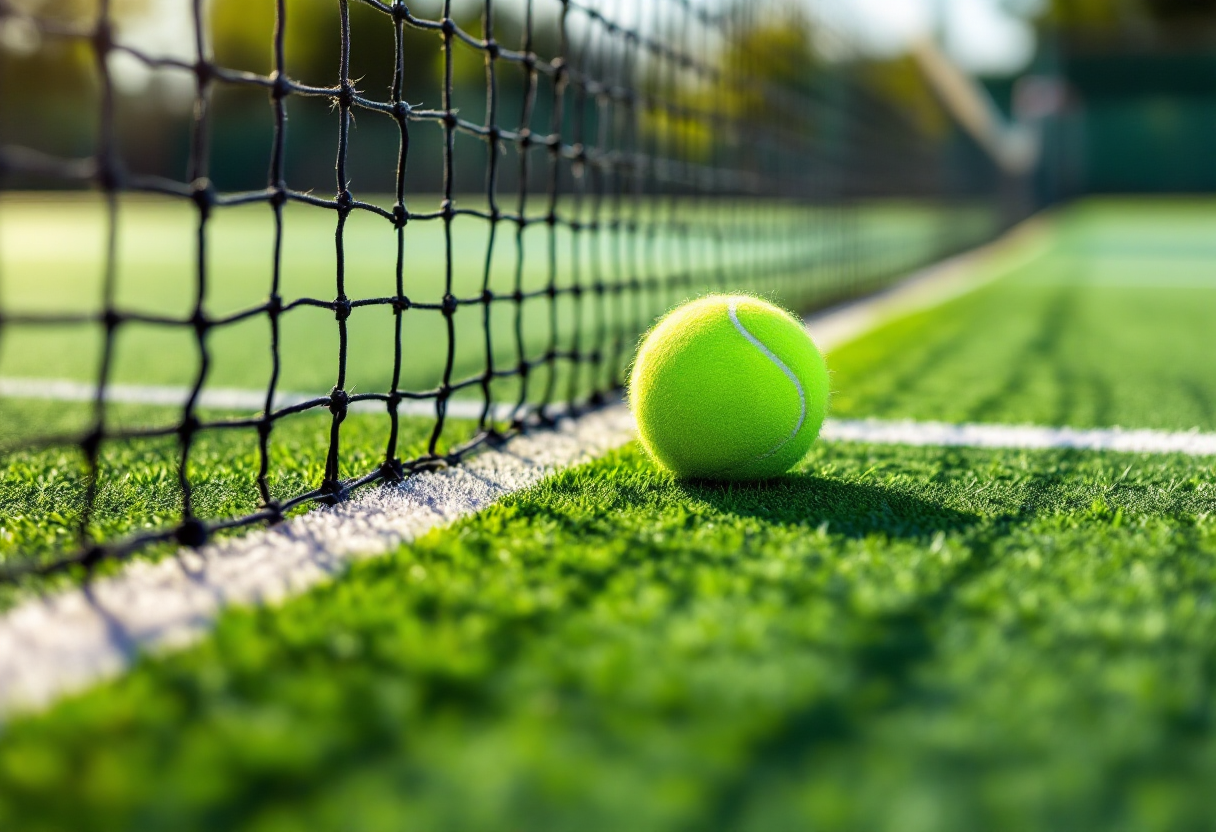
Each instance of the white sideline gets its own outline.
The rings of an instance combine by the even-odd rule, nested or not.
[[[0,397],[41,400],[91,402],[97,398],[97,386],[92,383],[58,379],[0,377]],[[191,391],[188,387],[174,386],[110,384],[106,386],[104,398],[107,403],[181,407],[188,401]],[[199,408],[260,412],[264,409],[266,396],[262,390],[214,388],[202,390],[196,403]],[[484,406],[478,401],[452,400],[447,403],[446,415],[462,419],[478,419]],[[406,400],[398,404],[398,414],[412,416],[433,417],[437,414],[434,400]],[[295,392],[276,393],[273,403],[275,410],[326,397],[328,392],[310,394]],[[355,401],[348,406],[350,411],[384,413],[386,406],[384,401]],[[513,410],[511,405],[494,405],[489,416],[496,420],[510,420]]]
[[[455,468],[418,474],[402,484],[361,491],[343,505],[315,510],[272,529],[260,530],[156,563],[135,561],[118,574],[82,588],[28,601],[0,616],[0,713],[45,706],[57,697],[122,672],[138,653],[181,646],[202,637],[224,605],[271,602],[301,591],[342,570],[350,560],[385,552],[435,527],[479,511],[510,492],[532,485],[553,471],[587,460],[629,441],[634,433],[627,408],[618,404],[545,431],[514,438],[500,450],[483,452]],[[929,307],[981,285],[967,277],[981,259],[1019,247],[1039,226],[1033,221],[995,243],[921,273],[887,291],[807,319],[819,348],[829,351],[906,311]],[[0,396],[92,401],[95,387],[75,382],[0,378]],[[186,389],[117,385],[106,390],[109,401],[180,406],[189,394]],[[881,438],[896,427],[869,423],[831,422],[825,429],[826,438],[907,442],[908,426],[898,426],[900,438]],[[264,405],[264,394],[255,391],[205,390],[200,406],[257,411]],[[449,403],[450,416],[475,418],[481,411],[476,403]],[[409,403],[421,415],[434,415],[432,403]],[[291,404],[293,394],[283,394],[275,405]]]
[[[820,433],[825,441],[899,445],[1021,449],[1071,449],[1136,453],[1168,454],[1172,453],[1196,456],[1216,456],[1216,435],[1197,431],[1177,432],[1119,428],[1087,429],[1025,425],[977,424],[953,424],[932,422],[828,419]]]

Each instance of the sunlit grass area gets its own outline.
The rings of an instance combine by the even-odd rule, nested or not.
[[[944,451],[844,446],[820,447],[797,473],[768,485],[742,487],[684,486],[657,472],[635,447],[569,473],[383,559],[358,564],[342,579],[272,610],[230,612],[202,647],[144,663],[129,677],[8,727],[0,745],[0,820],[13,829],[378,829],[394,818],[418,829],[901,828],[914,815],[917,829],[1183,828],[1206,819],[1213,744],[1202,726],[1212,703],[1205,675],[1213,657],[1210,594],[1216,574],[1216,468],[1192,459],[1057,452]]]
[[[1063,212],[1054,223],[1047,251],[983,290],[897,322],[831,354],[836,389],[832,409],[837,416],[1024,423],[1073,426],[1216,430],[1216,272],[1212,266],[1216,243],[1210,231],[1216,221],[1216,207],[1209,202],[1128,202],[1090,202]]]

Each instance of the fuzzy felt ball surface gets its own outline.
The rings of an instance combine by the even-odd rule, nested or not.
[[[756,481],[785,473],[805,456],[826,418],[830,383],[824,360],[799,319],[767,301],[744,295],[712,295],[684,304],[665,315],[643,339],[630,376],[629,396],[642,444],[658,463],[682,478]]]

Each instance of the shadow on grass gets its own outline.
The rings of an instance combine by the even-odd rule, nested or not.
[[[792,769],[806,768],[823,749],[856,741],[876,714],[903,706],[920,694],[913,675],[937,653],[941,620],[959,585],[987,567],[991,554],[986,542],[971,540],[969,557],[955,568],[940,587],[902,607],[852,620],[856,628],[849,649],[834,656],[857,680],[845,693],[814,697],[784,716],[771,732],[758,737],[750,749],[748,762],[719,784],[710,815],[723,820],[722,829],[740,825],[753,802],[772,781]],[[926,543],[938,533],[962,532],[980,524],[981,517],[883,485],[840,481],[807,474],[748,484],[685,483],[681,486],[689,498],[706,502],[725,514],[757,518],[768,523],[799,526],[812,530],[825,526],[831,534],[857,539],[878,535]]]
[[[808,475],[791,475],[760,483],[684,482],[679,486],[689,498],[707,503],[725,514],[759,519],[768,523],[803,526],[816,529],[826,526],[827,531],[854,539],[880,533],[895,538],[922,539],[943,532],[962,530],[977,523],[980,517],[919,498],[908,492],[874,484],[845,482]]]

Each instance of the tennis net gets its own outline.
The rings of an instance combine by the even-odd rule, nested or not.
[[[280,520],[309,504],[341,502],[355,488],[447,464],[518,431],[617,397],[637,339],[663,311],[684,298],[713,290],[757,292],[802,311],[874,290],[909,270],[991,238],[1025,211],[1019,181],[958,124],[910,62],[868,60],[802,4],[777,0],[548,0],[267,2],[263,21],[252,3],[180,1],[184,49],[159,50],[122,3],[0,0],[0,413],[0,474],[9,485],[9,515],[55,533],[0,535],[0,570],[6,580],[98,565],[154,545],[197,546],[228,530]],[[298,475],[278,476],[281,465],[308,456]],[[133,89],[140,72],[157,83]]]

